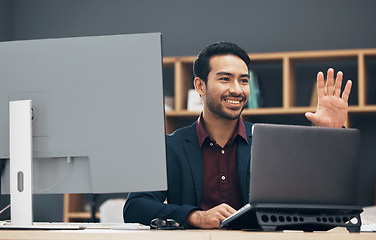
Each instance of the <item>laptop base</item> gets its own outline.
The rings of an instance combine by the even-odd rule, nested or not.
[[[235,217],[227,219],[221,223],[220,228],[237,229],[243,229],[265,231],[299,230],[308,232],[319,231],[326,231],[336,227],[344,227],[350,232],[360,232],[361,222],[360,213],[363,211],[361,207],[353,206],[307,205],[285,204],[255,204],[243,209],[243,213],[238,213]]]

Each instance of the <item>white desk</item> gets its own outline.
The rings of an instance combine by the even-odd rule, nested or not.
[[[334,230],[327,232],[316,232],[312,233],[296,232],[259,232],[241,231],[219,230],[172,230],[168,231],[154,230],[120,230],[98,229],[88,229],[84,230],[57,231],[49,230],[45,231],[35,230],[30,231],[8,230],[0,230],[0,239],[15,240],[66,240],[70,239],[75,240],[110,240],[114,239],[119,240],[125,239],[130,240],[153,240],[157,239],[164,240],[249,240],[333,240],[376,240],[376,233],[349,233],[344,229]]]

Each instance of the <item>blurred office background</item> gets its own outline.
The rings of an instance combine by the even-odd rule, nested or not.
[[[240,0],[191,0],[187,1],[167,0],[0,0],[0,41],[103,35],[154,32],[161,32],[163,36],[163,56],[196,55],[203,48],[211,43],[224,40],[235,42],[250,53],[265,52],[367,48],[376,48],[376,32],[374,26],[376,19],[376,1],[370,0]],[[376,115],[369,115],[366,120],[362,119],[358,121],[355,116],[354,121],[362,132],[362,148],[358,200],[359,204],[365,206],[374,204],[374,180],[376,176],[376,156],[374,148],[376,140]],[[34,205],[37,209],[34,213],[36,221],[62,221],[62,195],[35,196]],[[1,207],[5,204],[2,197]]]

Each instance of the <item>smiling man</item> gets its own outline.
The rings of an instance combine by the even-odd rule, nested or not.
[[[227,42],[220,42],[209,46],[200,53],[194,63],[194,84],[196,91],[200,94],[204,106],[203,111],[196,122],[190,126],[179,129],[166,137],[167,170],[168,190],[159,192],[130,193],[124,208],[124,222],[137,222],[148,225],[153,218],[174,219],[184,227],[211,228],[218,228],[221,221],[228,217],[248,202],[249,190],[249,178],[252,123],[242,121],[241,114],[247,103],[250,91],[249,82],[249,72],[250,60],[246,52],[235,44]],[[336,83],[334,83],[334,70],[329,68],[327,80],[327,93],[325,95],[324,76],[321,72],[317,75],[319,100],[317,109],[315,113],[306,113],[306,117],[317,126],[330,127],[342,127],[346,118],[348,105],[347,101],[351,90],[351,81],[348,81],[341,97],[342,72],[337,73]]]

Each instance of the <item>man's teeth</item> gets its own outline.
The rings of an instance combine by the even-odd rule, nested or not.
[[[241,101],[230,100],[226,100],[230,103],[235,104],[239,104],[240,102]]]

